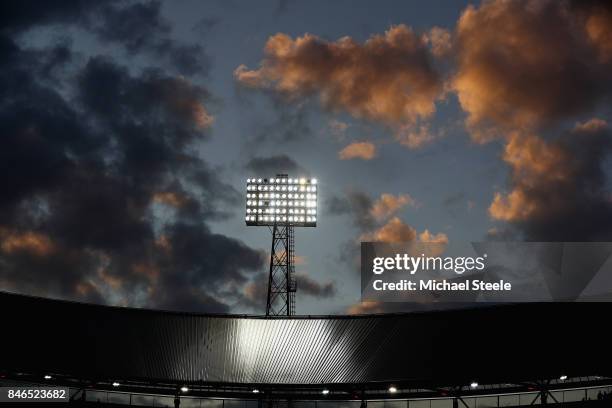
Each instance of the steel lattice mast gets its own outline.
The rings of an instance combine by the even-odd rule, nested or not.
[[[268,179],[255,178],[247,180],[246,226],[268,226],[272,234],[266,306],[266,316],[290,316],[295,314],[295,296],[297,288],[297,283],[295,279],[295,255],[294,226],[309,227],[316,227],[317,199],[317,179],[290,178],[285,174],[280,174],[275,177]]]
[[[266,315],[270,316],[295,315],[295,304],[296,282],[294,276],[294,230],[292,226],[284,225],[271,226],[272,236],[272,244],[270,261],[267,300]]]

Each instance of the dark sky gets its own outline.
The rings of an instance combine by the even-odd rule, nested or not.
[[[602,241],[612,240],[610,97],[612,93],[612,8],[604,1],[487,1],[482,3],[378,1],[267,1],[95,2],[74,0],[51,2],[19,1],[0,4],[0,290],[118,305],[193,311],[263,313],[270,232],[244,225],[244,190],[247,177],[283,174],[316,176],[320,184],[318,228],[297,230],[298,314],[313,314],[384,311],[382,304],[359,304],[358,242],[363,239],[454,243],[485,240]]]

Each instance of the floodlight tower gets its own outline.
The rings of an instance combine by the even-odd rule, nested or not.
[[[294,227],[316,227],[317,215],[317,180],[313,178],[291,178],[286,174],[280,174],[275,177],[269,178],[247,178],[246,209],[246,226],[267,226],[272,234],[272,241],[270,257],[266,312],[266,316],[289,316],[295,314],[295,295],[297,288],[294,273]]]

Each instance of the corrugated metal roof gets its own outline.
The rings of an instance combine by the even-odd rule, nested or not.
[[[257,318],[240,316],[194,315],[88,305],[0,293],[0,309],[2,313],[2,347],[0,351],[0,369],[62,373],[76,378],[139,379],[189,383],[202,382],[250,384],[337,384],[391,381],[409,383],[464,384],[476,378],[481,382],[532,378],[551,378],[560,374],[607,375],[612,367],[609,346],[612,342],[608,331],[596,331],[604,310],[611,310],[610,306],[601,304],[545,304],[519,305],[444,312],[353,317]]]

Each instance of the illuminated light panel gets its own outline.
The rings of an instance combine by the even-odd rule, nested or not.
[[[309,227],[315,227],[317,222],[318,185],[315,178],[277,177],[271,178],[248,178],[246,188],[246,204],[245,221],[247,226],[262,226],[287,225]]]

